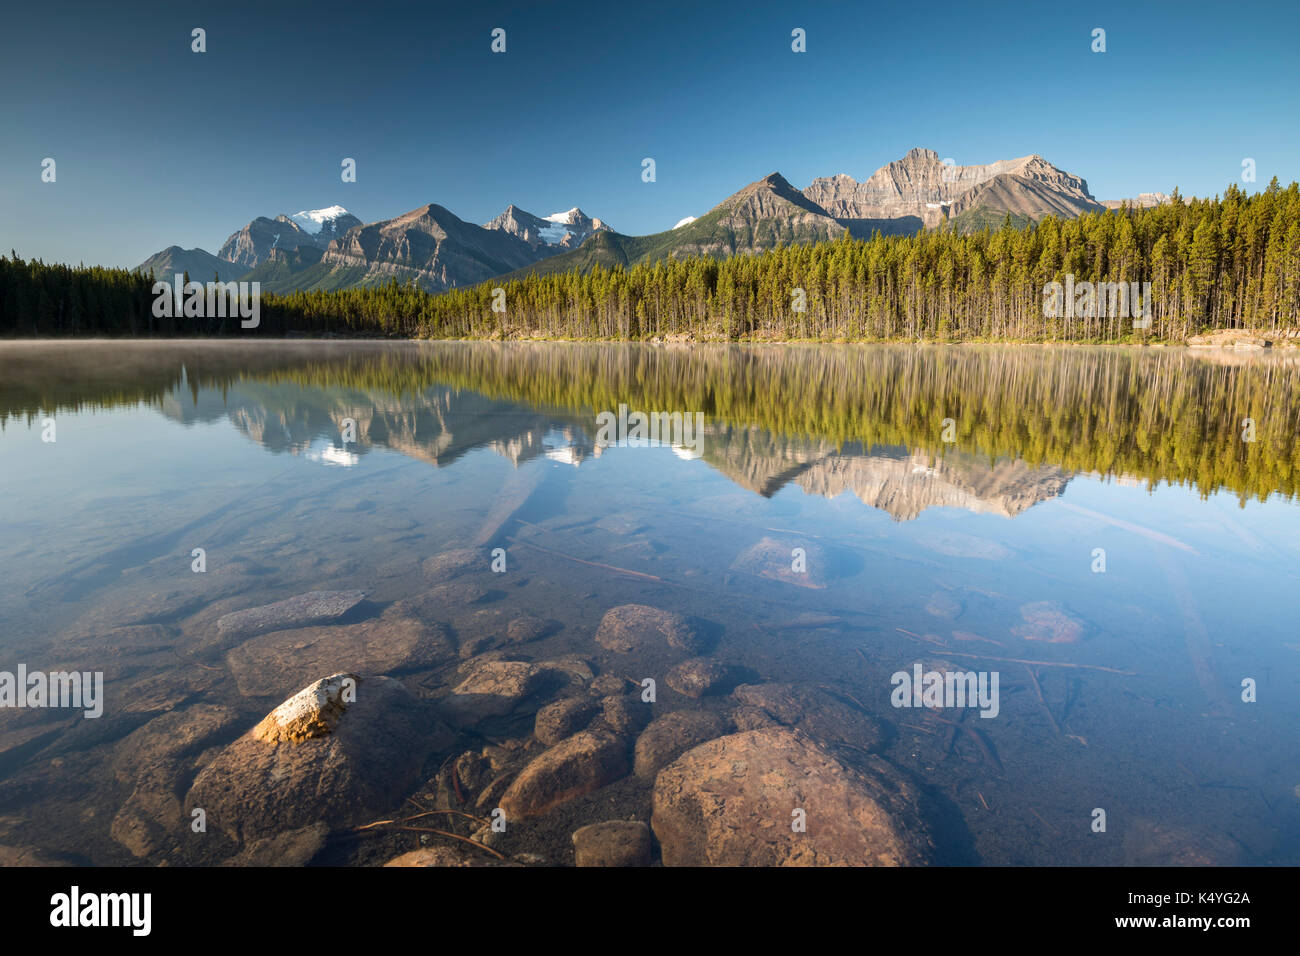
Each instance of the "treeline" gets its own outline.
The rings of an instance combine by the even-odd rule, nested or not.
[[[1215,327],[1274,331],[1294,327],[1300,314],[1300,186],[1280,187],[1275,179],[1266,190],[1251,196],[1232,185],[1221,198],[1185,201],[1175,192],[1172,203],[1153,208],[1109,210],[1066,221],[1050,217],[1028,228],[1003,227],[967,235],[941,230],[866,240],[844,239],[723,260],[692,258],[575,274],[533,275],[431,295],[411,284],[262,296],[261,325],[246,335],[326,334],[424,338],[511,338],[868,341],[1179,341]],[[125,270],[80,269],[0,258],[0,335],[241,335],[238,319],[157,319],[152,316],[151,280]],[[1047,317],[1043,290],[1069,275],[1078,283],[1150,283],[1149,328],[1135,331],[1130,316]]]

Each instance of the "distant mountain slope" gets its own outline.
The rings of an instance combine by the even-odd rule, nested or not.
[[[246,266],[215,256],[200,248],[185,250],[178,246],[171,246],[146,259],[136,268],[159,279],[171,280],[175,275],[188,273],[193,281],[208,282],[217,274],[223,282],[240,279],[249,271]]]
[[[1101,208],[1088,191],[1086,181],[1061,170],[1037,155],[983,165],[961,166],[942,163],[936,151],[918,148],[881,168],[860,184],[846,175],[816,179],[802,192],[846,225],[860,224],[854,232],[869,232],[868,224],[910,219],[932,229],[951,217],[980,206],[1037,220],[1049,214],[1076,217],[1085,211]]]
[[[527,265],[535,260],[533,251],[526,242],[506,232],[481,227],[460,219],[440,205],[428,204],[395,218],[352,229],[327,247],[321,262],[332,270],[358,270],[363,284],[397,278],[402,281],[413,279],[430,292],[475,283]]]
[[[575,207],[563,213],[556,213],[546,217],[538,217],[511,204],[505,211],[484,225],[483,228],[506,232],[522,240],[540,257],[576,248],[596,231],[608,231],[609,227],[599,219],[590,217]]]
[[[321,261],[325,250],[315,246],[306,245],[290,250],[272,250],[263,262],[244,276],[245,281],[258,281],[263,291],[279,294],[302,290],[328,291],[369,284],[366,280],[366,270],[361,268],[334,268]]]
[[[628,266],[673,258],[701,256],[724,257],[758,252],[778,246],[837,238],[847,230],[786,181],[779,173],[774,173],[743,188],[699,218],[669,230],[645,236],[629,236],[613,232],[599,232],[577,249],[519,269],[514,275],[590,270],[594,266]]]

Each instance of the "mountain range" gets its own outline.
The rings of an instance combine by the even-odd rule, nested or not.
[[[330,290],[384,283],[394,278],[436,292],[497,278],[649,263],[673,257],[748,255],[783,245],[834,239],[847,233],[864,239],[876,233],[895,235],[940,228],[969,232],[1011,221],[1021,227],[1050,215],[1068,218],[1125,204],[1154,205],[1168,200],[1162,193],[1143,193],[1138,199],[1099,202],[1090,194],[1086,181],[1034,155],[982,165],[960,166],[941,160],[934,150],[914,149],[860,182],[846,175],[818,178],[801,191],[776,172],[748,185],[697,217],[686,217],[670,230],[643,236],[623,235],[577,208],[540,218],[513,205],[482,226],[464,221],[440,204],[426,204],[397,217],[368,224],[339,206],[256,219],[226,239],[215,256],[202,249],[167,247],[137,267],[160,278],[187,271],[192,278],[258,281],[266,291]]]

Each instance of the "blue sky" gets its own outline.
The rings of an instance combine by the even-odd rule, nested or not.
[[[225,238],[252,218],[340,204],[369,222],[436,201],[470,222],[485,222],[511,202],[540,216],[577,205],[627,234],[651,233],[703,212],[748,182],[777,170],[800,188],[817,176],[845,173],[859,179],[918,145],[967,165],[1035,153],[1086,179],[1099,200],[1154,190],[1211,196],[1240,178],[1243,157],[1257,160],[1257,187],[1300,178],[1300,5],[1289,0],[1265,3],[941,3],[675,3],[292,3],[55,3],[10,5],[0,37],[0,249],[49,260],[132,266],[171,243],[215,252]],[[357,183],[340,182],[342,158],[357,159]],[[207,53],[190,52],[190,30],[207,30]],[[494,27],[506,29],[507,53],[489,51]],[[807,53],[790,51],[794,27],[807,30]],[[656,159],[657,182],[641,182],[641,159]],[[45,156],[57,161],[57,183],[39,179]],[[1095,27],[1106,29],[1106,53],[1090,51]]]

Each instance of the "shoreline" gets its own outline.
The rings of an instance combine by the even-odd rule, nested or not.
[[[411,344],[430,343],[635,345],[654,346],[798,346],[895,347],[899,346],[958,347],[967,346],[1079,348],[1172,349],[1183,348],[1204,353],[1227,352],[1288,352],[1300,349],[1300,331],[1292,330],[1276,333],[1221,329],[1179,340],[1138,342],[1122,341],[1014,340],[982,339],[951,340],[931,339],[831,340],[807,339],[697,338],[693,336],[654,337],[646,339],[571,338],[543,336],[411,338],[363,335],[349,336],[329,333],[320,335],[290,334],[267,338],[254,335],[155,337],[133,336],[50,337],[0,337],[0,344],[107,343],[289,343],[312,342]]]

